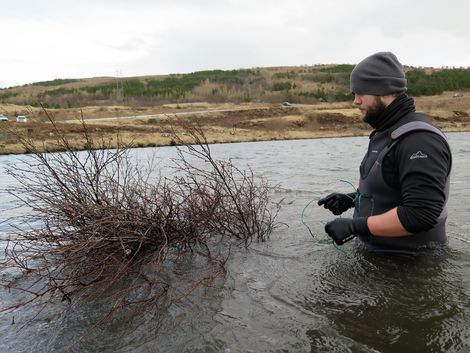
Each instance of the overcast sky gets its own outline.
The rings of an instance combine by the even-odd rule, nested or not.
[[[391,1],[371,0],[201,0],[57,0],[0,0],[0,88],[8,86],[58,78],[81,78],[99,76],[130,76],[193,72],[201,70],[250,68],[255,67],[341,63],[355,64],[366,56],[378,51],[393,51],[403,64],[414,66],[470,66],[470,0],[395,0]]]

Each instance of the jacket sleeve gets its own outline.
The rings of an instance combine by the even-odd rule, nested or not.
[[[402,200],[402,205],[398,207],[397,211],[401,224],[411,233],[428,230],[434,226],[445,205],[446,199],[445,186],[451,167],[451,151],[446,141],[440,136],[434,133],[425,131],[418,131],[403,137],[394,150],[394,156]]]

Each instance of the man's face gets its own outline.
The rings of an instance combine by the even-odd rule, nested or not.
[[[382,100],[380,96],[377,96],[365,94],[355,94],[355,98],[353,104],[358,107],[361,112],[364,121],[367,122],[374,120],[372,119],[382,114],[386,107],[385,103]]]

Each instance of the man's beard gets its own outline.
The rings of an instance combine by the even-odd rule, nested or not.
[[[379,96],[375,96],[374,102],[373,106],[369,107],[369,108],[363,118],[363,121],[367,123],[373,127],[377,126],[378,120],[379,122],[380,117],[386,109],[386,105],[382,102]]]

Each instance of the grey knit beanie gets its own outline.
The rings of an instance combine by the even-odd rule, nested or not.
[[[356,65],[351,73],[350,82],[350,90],[352,93],[376,95],[379,96],[406,91],[406,80],[402,65],[394,54],[390,52],[378,52],[366,58]]]

